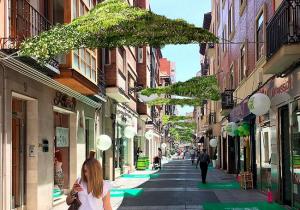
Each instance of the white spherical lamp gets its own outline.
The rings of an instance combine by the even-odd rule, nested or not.
[[[226,128],[227,134],[230,136],[235,136],[235,133],[238,127],[236,124],[237,123],[232,122],[228,123],[228,124]]]
[[[167,147],[166,143],[162,143],[161,146],[162,148],[166,148]]]
[[[151,94],[150,96],[142,95],[140,91],[138,94],[138,98],[143,102],[149,102],[154,100],[158,98],[160,97],[156,94]]]
[[[217,143],[217,139],[214,138],[210,140],[210,146],[213,147],[217,147],[218,141]]]
[[[261,93],[257,93],[250,97],[250,98],[248,101],[248,107],[251,113],[256,114],[254,115],[260,116],[265,114],[269,111],[271,104],[270,98],[266,95]]]
[[[151,140],[153,137],[153,130],[148,130],[145,134],[145,138],[149,140]]]
[[[103,151],[107,150],[111,147],[112,143],[112,142],[111,138],[107,135],[101,135],[97,137],[97,142],[96,142],[97,144],[96,145],[98,149]]]
[[[132,138],[136,135],[136,130],[131,126],[129,126],[125,128],[124,131],[124,136],[127,138],[131,139]]]

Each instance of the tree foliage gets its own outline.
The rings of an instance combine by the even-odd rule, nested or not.
[[[156,46],[162,46],[168,44],[182,44],[208,42],[217,42],[217,38],[205,29],[199,28],[180,19],[172,20],[160,15],[154,14],[153,12],[130,6],[124,0],[107,0],[98,4],[90,11],[85,15],[74,19],[70,24],[58,25],[38,36],[29,39],[22,43],[20,50],[20,54],[26,56],[31,56],[35,57],[41,61],[45,61],[60,54],[65,54],[74,49],[87,48],[112,48],[124,46],[141,46],[145,45]]]

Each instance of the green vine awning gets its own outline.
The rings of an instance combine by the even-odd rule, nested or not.
[[[191,79],[184,82],[178,82],[173,84],[169,86],[154,88],[148,88],[141,91],[141,94],[144,95],[149,96],[153,94],[162,95],[171,95],[187,97],[193,97],[188,99],[184,98],[185,99],[173,98],[159,98],[155,100],[148,102],[149,105],[178,105],[201,106],[204,100],[211,100],[216,101],[220,99],[220,92],[216,76],[213,75],[209,76],[195,77]]]
[[[58,25],[36,37],[31,38],[22,43],[20,50],[20,54],[26,56],[31,56],[35,57],[41,61],[44,61],[55,56],[68,53],[71,49],[88,48],[113,48],[123,46],[141,46],[149,44],[151,46],[162,46],[168,44],[182,44],[208,42],[217,42],[217,38],[205,29],[199,28],[180,19],[172,20],[167,18],[142,9],[130,6],[124,0],[107,0],[98,4],[89,12],[85,15],[74,19],[71,23],[63,25]]]

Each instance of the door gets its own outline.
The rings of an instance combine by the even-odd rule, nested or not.
[[[291,178],[290,163],[291,159],[290,155],[290,151],[289,130],[289,113],[288,106],[283,106],[285,107],[280,108],[279,112],[280,120],[280,126],[279,124],[280,130],[281,154],[281,198],[283,203],[289,205],[291,205],[291,194],[292,196],[291,189]]]
[[[26,181],[26,156],[25,151],[26,151],[25,147],[26,143],[25,134],[25,122],[26,105],[25,101],[13,99],[12,104],[12,192],[11,196],[12,202],[12,209],[16,209],[21,208],[26,205],[26,189],[25,185]]]
[[[222,154],[223,168],[225,170],[227,170],[227,138],[223,138],[223,142],[222,146],[223,150],[222,148]]]

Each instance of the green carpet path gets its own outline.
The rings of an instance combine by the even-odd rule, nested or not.
[[[110,193],[111,197],[138,197],[143,193],[143,189],[139,188],[135,188],[133,189],[114,189],[110,190]]]
[[[203,209],[206,210],[284,210],[284,208],[278,204],[274,203],[260,202],[249,202],[245,203],[207,203],[203,204]]]
[[[137,178],[135,179],[142,178],[140,179],[145,178],[149,178],[154,179],[152,178],[157,178],[161,175],[157,174],[124,174],[120,177],[125,178]]]
[[[236,182],[220,183],[208,183],[204,184],[200,182],[198,184],[198,188],[203,189],[240,189],[240,184]]]

